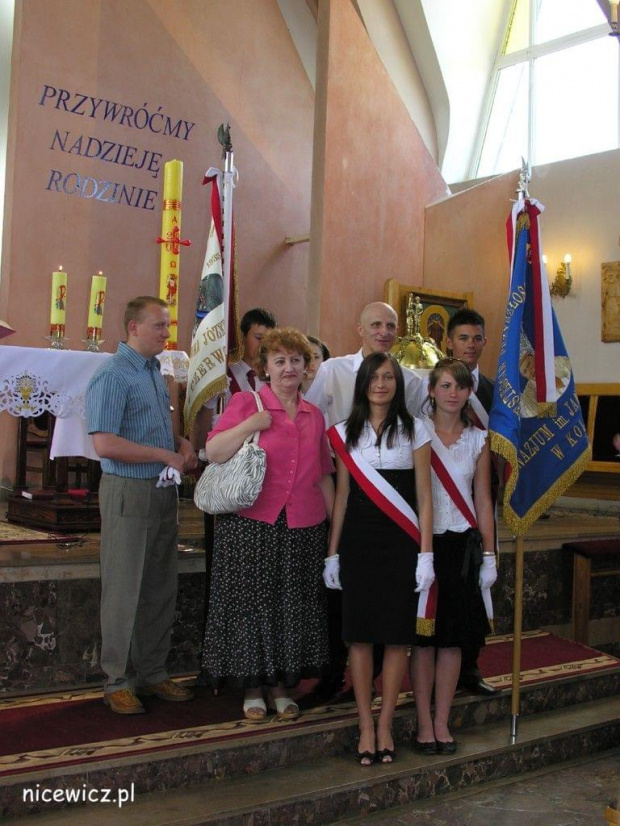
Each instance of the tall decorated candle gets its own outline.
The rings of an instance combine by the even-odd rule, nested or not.
[[[57,338],[62,338],[65,334],[66,304],[67,296],[67,273],[62,270],[62,265],[57,271],[53,272],[52,279],[51,305],[50,316],[50,336]]]
[[[160,297],[168,304],[170,315],[170,335],[166,349],[177,349],[178,300],[180,253],[181,246],[189,246],[191,241],[181,239],[181,207],[183,176],[183,162],[176,160],[165,162],[164,175],[164,189],[162,211],[162,227],[161,236],[157,240],[161,247],[160,270]]]
[[[101,337],[101,333],[106,293],[106,278],[100,271],[97,276],[92,276],[87,327],[87,339],[92,340],[99,341]]]

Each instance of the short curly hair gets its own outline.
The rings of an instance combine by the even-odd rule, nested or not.
[[[267,330],[262,339],[255,360],[255,368],[260,375],[265,375],[268,354],[280,350],[286,350],[298,353],[303,356],[306,367],[311,363],[312,353],[307,337],[294,327],[278,327]]]

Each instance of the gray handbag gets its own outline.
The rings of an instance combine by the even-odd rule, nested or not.
[[[199,509],[213,515],[231,513],[251,507],[261,491],[266,470],[266,453],[258,444],[259,431],[247,437],[237,452],[225,462],[208,464],[195,487],[194,502]],[[253,392],[259,412],[264,409],[258,392]]]

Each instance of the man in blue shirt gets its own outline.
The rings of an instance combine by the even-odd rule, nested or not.
[[[126,342],[120,342],[116,353],[95,372],[86,391],[87,425],[103,470],[99,494],[101,515],[101,619],[102,641],[101,666],[107,676],[103,701],[116,713],[135,714],[146,711],[136,694],[155,695],[168,701],[191,700],[193,693],[170,680],[165,668],[175,612],[177,585],[177,494],[175,485],[157,486],[159,474],[168,466],[182,473],[197,467],[197,457],[188,440],[173,435],[168,391],[155,357],[164,350],[169,334],[170,317],[166,301],[145,295],[128,303],[125,314]]]

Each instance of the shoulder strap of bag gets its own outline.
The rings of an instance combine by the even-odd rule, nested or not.
[[[252,389],[252,392],[257,406],[258,412],[264,411],[264,407],[262,401],[258,392]],[[255,443],[253,444],[258,444],[260,432],[256,431],[244,440],[244,444]]]

